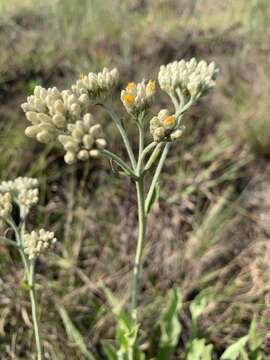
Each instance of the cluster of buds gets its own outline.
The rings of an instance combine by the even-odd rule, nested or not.
[[[153,137],[154,141],[159,142],[164,140],[169,141],[173,141],[177,139],[182,135],[183,131],[183,129],[177,128],[177,121],[175,116],[174,115],[170,115],[168,110],[166,109],[162,109],[158,114],[157,116],[153,117],[150,121],[150,131]]]
[[[100,124],[96,123],[93,117],[90,113],[86,113],[81,120],[79,120],[74,124],[68,124],[66,133],[64,136],[63,134],[58,136],[58,140],[63,146],[66,152],[64,159],[67,164],[71,164],[78,160],[87,160],[91,157],[96,157],[99,155],[100,149],[106,147],[106,141],[104,138],[102,127]]]
[[[115,68],[111,71],[104,67],[103,71],[96,74],[91,72],[87,75],[81,75],[81,77],[72,87],[72,91],[81,97],[84,97],[88,99],[96,98],[103,95],[107,95],[109,93],[118,85],[119,79],[119,71]]]
[[[137,114],[142,111],[147,109],[150,105],[153,99],[156,90],[155,81],[149,80],[147,83],[143,81],[137,84],[133,82],[129,83],[126,87],[121,93],[121,99],[128,113]]]
[[[30,233],[25,233],[23,236],[24,251],[28,256],[29,260],[35,259],[38,256],[42,253],[43,253],[53,245],[57,240],[53,232],[45,231],[44,229],[40,229],[38,232],[34,231]]]
[[[0,218],[4,219],[8,218],[12,210],[12,199],[10,193],[3,193],[5,194],[0,194]]]
[[[20,177],[12,181],[3,181],[0,185],[0,195],[9,197],[15,202],[19,205],[27,209],[34,205],[38,202],[38,182],[36,179],[25,177]]]
[[[40,142],[47,143],[55,139],[59,132],[65,130],[67,124],[76,121],[77,118],[83,114],[88,105],[88,100],[87,96],[78,96],[70,90],[64,90],[60,92],[56,87],[45,89],[39,86],[35,86],[34,95],[27,97],[27,103],[22,104],[22,108],[26,115],[26,117],[32,124],[26,128],[25,133],[27,136],[35,138]]]
[[[214,61],[208,64],[203,60],[199,62],[193,57],[190,61],[186,61],[182,60],[178,62],[177,61],[161,66],[159,71],[158,78],[161,89],[168,93],[169,95],[174,96],[176,95],[178,89],[183,96],[189,95],[192,100],[196,100],[201,96],[207,93],[208,90],[212,88],[215,84],[215,77],[218,71],[216,67]]]

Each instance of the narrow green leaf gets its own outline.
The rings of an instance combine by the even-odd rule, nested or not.
[[[190,310],[192,318],[193,321],[196,322],[201,314],[202,314],[205,307],[207,303],[207,300],[205,296],[201,293],[200,294],[196,296],[196,297],[192,302],[190,306]]]
[[[117,353],[113,347],[110,344],[104,343],[102,345],[104,351],[108,358],[108,360],[119,360],[117,354]]]
[[[161,335],[160,346],[160,350],[158,355],[157,360],[168,360],[173,353],[178,342],[181,331],[181,325],[178,318],[179,313],[182,306],[182,298],[180,290],[177,288],[170,290],[169,295],[168,303],[163,313],[160,321]]]
[[[222,360],[236,360],[238,356],[239,356],[242,349],[244,348],[248,341],[249,337],[247,334],[246,336],[242,337],[237,341],[227,348],[220,358]]]
[[[192,340],[192,341],[189,345],[188,353],[186,359],[189,360],[211,360],[212,358],[213,345],[211,344],[206,345],[206,340],[204,339],[200,339],[196,338]]]
[[[260,335],[257,330],[256,317],[254,316],[251,323],[249,330],[249,346],[250,350],[254,352],[260,349],[261,345],[262,345],[263,339]]]
[[[155,187],[155,189],[150,200],[148,208],[146,210],[147,213],[149,213],[152,207],[156,201],[158,201],[160,194],[160,187],[158,183],[157,183]]]
[[[96,360],[92,353],[88,350],[82,336],[71,320],[66,310],[63,306],[58,306],[57,308],[59,313],[61,317],[67,333],[68,337],[74,342],[86,359],[91,360]]]

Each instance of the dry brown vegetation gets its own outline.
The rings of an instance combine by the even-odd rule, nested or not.
[[[162,176],[161,198],[151,214],[145,258],[143,284],[144,331],[141,335],[144,346],[151,353],[149,334],[158,315],[167,289],[177,284],[182,289],[186,306],[183,316],[184,329],[178,353],[186,341],[190,322],[188,303],[203,289],[210,301],[201,319],[201,328],[220,352],[235,339],[246,333],[252,316],[256,314],[260,330],[265,338],[264,345],[265,359],[270,356],[269,320],[270,210],[269,160],[270,148],[269,103],[270,5],[267,0],[212,1],[118,0],[91,1],[51,0],[45,3],[32,0],[22,3],[14,0],[2,5],[0,15],[0,173],[3,180],[22,175],[36,176],[40,181],[42,198],[39,216],[30,218],[33,226],[41,223],[55,231],[60,241],[55,253],[48,261],[39,261],[37,269],[38,294],[41,305],[42,333],[47,359],[82,359],[80,353],[68,338],[57,311],[57,304],[64,305],[92,351],[98,354],[100,337],[110,338],[113,334],[113,322],[100,287],[101,282],[107,284],[124,302],[127,298],[137,219],[134,195],[129,184],[111,174],[108,164],[97,161],[86,166],[64,166],[61,149],[41,148],[22,134],[26,124],[19,104],[38,82],[45,86],[70,84],[79,73],[99,69],[105,65],[118,67],[122,73],[123,85],[130,80],[138,80],[148,74],[155,78],[159,65],[177,59],[195,57],[215,60],[221,70],[215,92],[200,102],[186,120],[188,131],[182,143],[175,146]],[[22,268],[12,249],[0,247],[0,359],[33,359],[32,329],[27,297],[21,286]],[[105,118],[104,123],[113,136],[112,147],[119,147],[117,136]]]

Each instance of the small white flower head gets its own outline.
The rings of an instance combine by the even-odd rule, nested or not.
[[[119,79],[119,73],[117,69],[110,70],[104,67],[103,71],[96,74],[91,72],[87,75],[82,74],[80,78],[72,87],[72,91],[78,95],[80,100],[86,104],[89,104],[91,100],[101,96],[105,96],[112,92],[113,89],[118,85]]]
[[[177,123],[176,118],[174,115],[170,115],[168,110],[166,109],[162,109],[158,114],[157,116],[153,117],[150,121],[150,133],[152,134],[154,141],[158,142],[163,141],[173,141],[180,137],[182,135],[183,129],[175,128],[177,127]]]
[[[3,181],[0,185],[0,194],[8,193],[12,200],[19,205],[29,209],[38,202],[38,194],[39,196],[38,187],[38,183],[37,179],[25,177],[20,177],[12,181]]]
[[[126,87],[121,93],[121,99],[124,106],[129,113],[136,114],[140,113],[142,111],[147,109],[150,105],[152,101],[156,91],[155,81],[149,80],[147,83],[143,81],[137,84],[133,82],[129,83]]]
[[[64,159],[67,164],[71,164],[79,160],[85,161],[92,157],[97,157],[99,154],[99,149],[105,148],[107,144],[106,142],[101,124],[97,123],[91,113],[87,113],[81,120],[79,120],[74,124],[69,124],[67,127],[67,131],[65,135],[59,135],[58,138],[59,141],[63,146],[66,152]]]
[[[45,231],[44,229],[40,229],[38,232],[34,231],[30,233],[25,233],[23,236],[23,240],[24,250],[30,260],[34,259],[38,256],[43,253],[48,249],[52,247],[52,246],[57,240],[53,232]]]
[[[182,60],[178,62],[176,61],[160,67],[160,70],[158,75],[158,79],[161,89],[168,93],[171,96],[175,96],[177,91],[181,92],[183,96],[188,96],[194,100],[196,100],[201,96],[205,95],[215,84],[215,78],[218,71],[216,67],[214,61],[208,64],[203,60],[199,62],[193,57],[190,61],[186,61]]]
[[[0,194],[0,219],[7,219],[11,213],[12,209],[12,199],[10,193],[6,192],[8,193]]]
[[[64,90],[60,92],[56,87],[47,89],[37,86],[34,91],[34,95],[28,97],[26,103],[22,104],[22,108],[25,113],[27,120],[32,124],[26,128],[25,133],[28,137],[36,138],[40,143],[48,143],[51,141],[55,140],[59,133],[60,132],[65,130],[68,123],[74,122],[77,118],[81,117],[87,106],[84,97],[79,97],[70,90]]]

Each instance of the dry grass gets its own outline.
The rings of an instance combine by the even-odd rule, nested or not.
[[[113,323],[99,284],[106,283],[123,301],[127,300],[129,278],[136,233],[136,219],[135,198],[130,184],[112,175],[107,164],[93,163],[86,168],[64,166],[61,151],[38,146],[23,136],[25,122],[18,106],[36,83],[64,85],[71,82],[81,71],[100,68],[104,65],[115,65],[122,69],[124,83],[131,79],[139,79],[147,74],[154,76],[160,64],[177,58],[195,56],[216,60],[221,70],[218,86],[210,97],[203,99],[186,120],[188,129],[185,141],[173,151],[161,180],[162,186],[161,198],[151,214],[145,257],[143,284],[143,311],[145,327],[141,335],[145,348],[152,349],[149,333],[156,320],[167,289],[176,284],[182,288],[186,305],[183,315],[184,330],[178,352],[186,342],[190,322],[187,305],[203,289],[209,298],[209,304],[201,321],[201,327],[216,346],[218,355],[226,345],[246,332],[253,313],[258,315],[260,328],[265,336],[265,356],[270,356],[270,350],[267,344],[269,305],[269,244],[269,169],[265,155],[269,155],[269,137],[266,133],[268,126],[260,128],[261,120],[267,125],[267,97],[270,48],[267,39],[270,7],[267,1],[257,0],[231,2],[193,1],[82,1],[80,5],[71,1],[50,1],[50,7],[42,2],[27,1],[22,4],[14,0],[2,5],[0,33],[0,77],[1,97],[0,168],[1,178],[13,178],[22,173],[40,178],[42,199],[38,217],[31,216],[32,226],[42,224],[53,229],[61,240],[56,252],[48,262],[40,261],[37,271],[38,293],[41,304],[42,332],[47,359],[83,359],[77,349],[68,339],[56,309],[57,303],[65,306],[93,352],[99,353],[100,337],[113,337]],[[22,271],[19,260],[13,250],[0,247],[0,349],[3,359],[33,359],[32,330],[27,295],[20,286]],[[118,148],[117,134],[113,133],[112,147]],[[247,123],[252,123],[253,133],[247,132]],[[258,151],[257,141],[264,146]],[[161,106],[167,102],[163,97]]]

